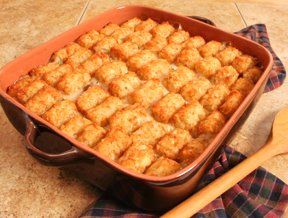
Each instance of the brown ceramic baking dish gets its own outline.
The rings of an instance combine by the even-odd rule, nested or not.
[[[190,195],[208,166],[217,157],[217,153],[223,143],[239,125],[240,120],[244,120],[255,102],[262,93],[272,66],[272,58],[270,53],[262,46],[254,42],[234,34],[229,33],[212,26],[190,18],[153,8],[141,6],[124,6],[109,10],[43,44],[19,57],[2,68],[0,72],[0,100],[6,114],[10,121],[19,132],[25,136],[27,150],[42,163],[72,170],[82,178],[107,191],[112,195],[126,203],[147,210],[161,211],[172,207]],[[73,41],[86,32],[92,29],[99,29],[110,22],[119,24],[134,17],[138,17],[144,19],[149,17],[159,22],[168,21],[175,25],[180,25],[192,35],[201,35],[207,40],[215,40],[229,42],[245,53],[258,58],[263,66],[263,74],[251,92],[245,99],[241,105],[201,156],[192,163],[180,171],[172,175],[164,177],[153,177],[141,174],[136,174],[127,170],[115,163],[100,155],[94,150],[78,142],[74,139],[64,134],[43,119],[30,112],[6,93],[7,88],[12,84],[22,75],[26,74],[33,68],[47,63],[53,52]]]

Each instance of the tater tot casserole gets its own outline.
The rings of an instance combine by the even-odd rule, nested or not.
[[[81,36],[74,42],[67,45],[53,54],[48,64],[36,68],[20,78],[8,88],[7,93],[32,112],[38,115],[59,129],[64,133],[95,150],[100,154],[134,172],[159,177],[170,175],[178,171],[198,158],[240,105],[252,89],[262,74],[262,64],[255,58],[240,51],[229,42],[206,41],[204,36],[192,35],[180,27],[176,27],[167,22],[158,23],[150,18],[143,20],[136,17],[120,25],[111,22],[98,31],[92,30]]]

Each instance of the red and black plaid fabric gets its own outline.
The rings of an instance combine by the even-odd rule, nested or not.
[[[288,203],[288,186],[282,181],[264,169],[260,167],[212,202],[200,211],[195,217],[272,217],[280,217],[284,213]],[[223,151],[218,160],[202,179],[201,183],[198,188],[200,189],[239,163],[246,157],[228,146],[222,149]]]
[[[283,215],[288,204],[288,186],[282,181],[264,169],[260,167],[246,177],[236,185],[227,191],[204,208],[196,214],[196,217],[279,217]],[[272,53],[274,60],[274,64],[269,79],[265,88],[266,93],[278,87],[283,83],[286,74],[285,69],[282,63],[271,48],[265,24],[257,24],[248,27],[236,33],[255,41],[266,47]],[[89,218],[100,217],[140,217],[158,217],[154,214],[148,214],[142,211],[131,209],[104,193],[100,199],[85,211],[83,217]],[[198,189],[206,185],[242,161],[245,156],[229,147],[224,147],[221,154],[218,159],[210,169],[204,176],[199,184]],[[202,21],[213,24],[211,21],[201,18]]]
[[[246,177],[236,185],[227,191],[196,214],[196,217],[219,217],[223,218],[230,217],[281,217],[283,214],[288,203],[288,186],[282,181],[262,168],[260,167]],[[104,194],[101,198],[84,213],[83,217],[87,218],[106,217],[116,217],[123,218],[127,217],[132,218],[153,218],[158,216],[154,214],[148,214],[142,211],[129,208],[106,194]],[[208,184],[215,179],[220,176],[243,160],[245,156],[229,147],[224,147],[222,153],[218,160],[205,175],[202,179],[198,189]]]

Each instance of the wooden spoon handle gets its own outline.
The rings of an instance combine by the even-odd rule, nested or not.
[[[221,176],[181,203],[173,209],[169,211],[160,217],[166,218],[185,217],[190,217],[226,191],[232,187],[250,173],[258,167],[265,161],[277,154],[269,145],[263,147],[254,154],[240,163],[230,170]]]

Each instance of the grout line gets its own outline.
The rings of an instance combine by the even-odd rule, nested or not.
[[[247,28],[247,26],[248,26],[244,18],[244,17],[241,12],[236,2],[234,2],[236,8],[242,19],[242,20]]]
[[[90,0],[86,0],[88,1],[86,2],[84,7],[81,13],[79,18],[76,23],[76,25],[79,25],[85,14],[87,9],[90,2]]]

